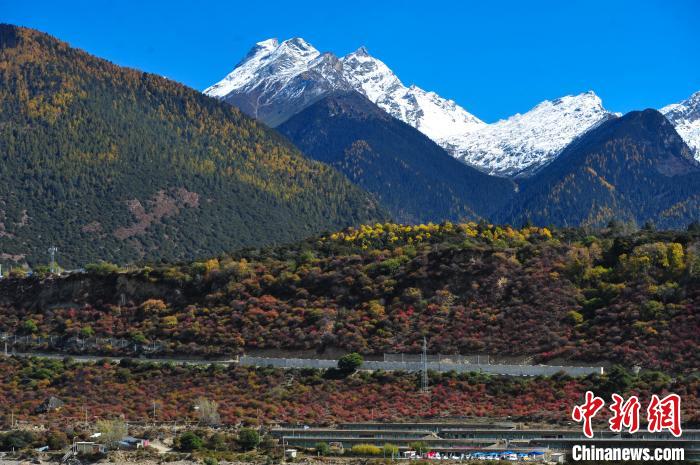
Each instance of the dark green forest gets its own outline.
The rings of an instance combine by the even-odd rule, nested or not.
[[[277,128],[310,157],[329,164],[345,175],[353,182],[370,192],[387,208],[395,220],[408,223],[449,220],[454,221],[475,220],[488,217],[515,196],[515,184],[509,180],[487,175],[453,158],[434,142],[414,128],[394,118],[358,93],[345,93],[326,97],[297,114]]]
[[[384,216],[372,197],[355,187],[329,166],[307,159],[282,137],[231,107],[163,77],[117,66],[76,49],[45,34],[25,28],[0,25],[0,262],[6,264],[29,262],[32,266],[48,262],[47,247],[57,245],[61,264],[72,268],[99,259],[119,262],[191,260],[246,246],[285,242]]]

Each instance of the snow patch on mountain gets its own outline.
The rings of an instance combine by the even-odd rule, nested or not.
[[[689,97],[689,98],[681,102],[669,105],[659,110],[674,125],[676,130],[679,134],[692,150],[696,159],[700,162],[700,90]]]

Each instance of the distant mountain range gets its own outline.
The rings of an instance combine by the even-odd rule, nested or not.
[[[613,219],[641,225],[650,222],[661,228],[678,228],[700,218],[700,165],[672,125],[661,113],[655,110],[633,111],[621,117],[608,120],[587,132],[566,147],[559,156],[535,175],[521,181],[518,196],[494,217],[495,221],[519,224],[529,221],[535,224],[554,224],[564,226],[599,226]]]
[[[343,58],[319,53],[302,40],[260,42],[226,79],[207,91],[276,128],[267,127],[228,104],[161,77],[115,65],[74,48],[46,34],[17,26],[0,26],[0,265],[48,263],[47,247],[58,246],[60,264],[77,267],[100,259],[119,263],[190,260],[237,249],[292,241],[326,231],[392,218],[409,223],[475,220],[502,223],[599,227],[614,219],[641,224],[652,222],[663,228],[680,228],[700,219],[700,166],[687,142],[697,136],[698,94],[673,106],[618,116],[607,112],[593,93],[546,102],[527,113],[488,126],[448,100],[402,83],[380,62],[361,49]],[[436,140],[458,139],[466,134],[480,134],[469,140],[471,149],[455,159]],[[491,144],[503,152],[498,157],[489,152]]]
[[[35,265],[49,262],[47,247],[57,245],[59,264],[76,267],[100,259],[122,263],[167,260],[189,260],[243,247],[286,242],[357,223],[388,218],[375,199],[327,165],[308,159],[276,132],[235,109],[184,86],[155,75],[116,66],[34,30],[0,24],[0,263],[8,265],[28,262]]]
[[[331,53],[321,53],[300,37],[279,43],[274,38],[258,43],[242,61],[221,81],[205,90],[206,94],[234,104],[247,113],[274,127],[327,95],[352,89],[360,93],[391,115],[421,131],[456,158],[486,173],[504,177],[529,176],[549,163],[571,142],[585,132],[618,115],[607,111],[593,92],[542,102],[529,111],[492,124],[485,123],[452,101],[414,86],[406,87],[383,62],[371,56],[364,47],[340,59]],[[685,101],[664,108],[660,111],[667,116],[700,160],[700,92]]]

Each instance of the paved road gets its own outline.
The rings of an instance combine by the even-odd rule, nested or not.
[[[26,358],[34,357],[41,358],[62,360],[66,358],[71,358],[74,362],[83,363],[94,362],[100,360],[107,360],[115,362],[119,362],[124,358],[128,358],[144,362],[163,363],[170,363],[180,365],[190,364],[197,365],[206,365],[217,364],[228,365],[239,362],[235,359],[198,359],[176,358],[145,358],[123,357],[104,356],[92,355],[74,355],[58,353],[30,352],[17,352],[6,354],[0,352],[0,356],[14,356]]]
[[[510,376],[551,376],[562,371],[572,376],[586,376],[593,373],[601,374],[605,371],[603,367],[561,366],[536,365],[478,364],[458,364],[429,362],[427,368],[434,371],[443,372],[455,371],[460,372],[479,372]],[[271,366],[279,368],[302,368],[325,369],[337,367],[337,360],[328,360],[297,358],[272,358],[243,356],[235,359],[169,358],[134,358],[142,362],[163,363],[169,363],[179,365],[226,365],[237,364],[258,367]],[[34,352],[20,352],[12,354],[21,357],[36,357],[60,360],[70,356],[74,361],[83,363],[101,360],[107,360],[118,362],[126,357],[112,357],[88,355],[79,355],[73,356],[65,354]],[[422,363],[412,362],[365,361],[362,368],[366,370],[405,371],[420,371],[423,367]]]

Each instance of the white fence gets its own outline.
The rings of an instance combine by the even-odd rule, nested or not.
[[[479,365],[484,364],[493,364],[490,355],[471,355],[449,354],[426,354],[427,362],[463,364],[475,364]],[[384,362],[422,362],[422,355],[420,354],[392,353],[384,353],[383,358]]]
[[[65,335],[61,336],[52,335],[48,336],[28,335],[19,335],[11,333],[0,333],[0,350],[14,351],[55,350],[59,351],[68,348],[81,353],[86,353],[108,349],[114,349],[129,353],[156,353],[162,351],[165,345],[156,340],[145,343],[136,342],[130,339],[93,336],[89,337],[69,336]]]
[[[500,364],[496,365],[468,363],[449,363],[428,361],[427,366],[428,370],[439,372],[480,372],[500,375],[521,376],[549,376],[562,372],[572,376],[586,376],[592,374],[604,374],[604,367],[533,365],[514,365]],[[241,356],[239,360],[240,364],[246,366],[271,366],[281,368],[307,368],[324,369],[337,367],[337,360],[290,358],[269,358],[263,357]],[[403,371],[419,371],[423,369],[423,364],[419,362],[381,361],[365,361],[361,368],[370,370]]]

